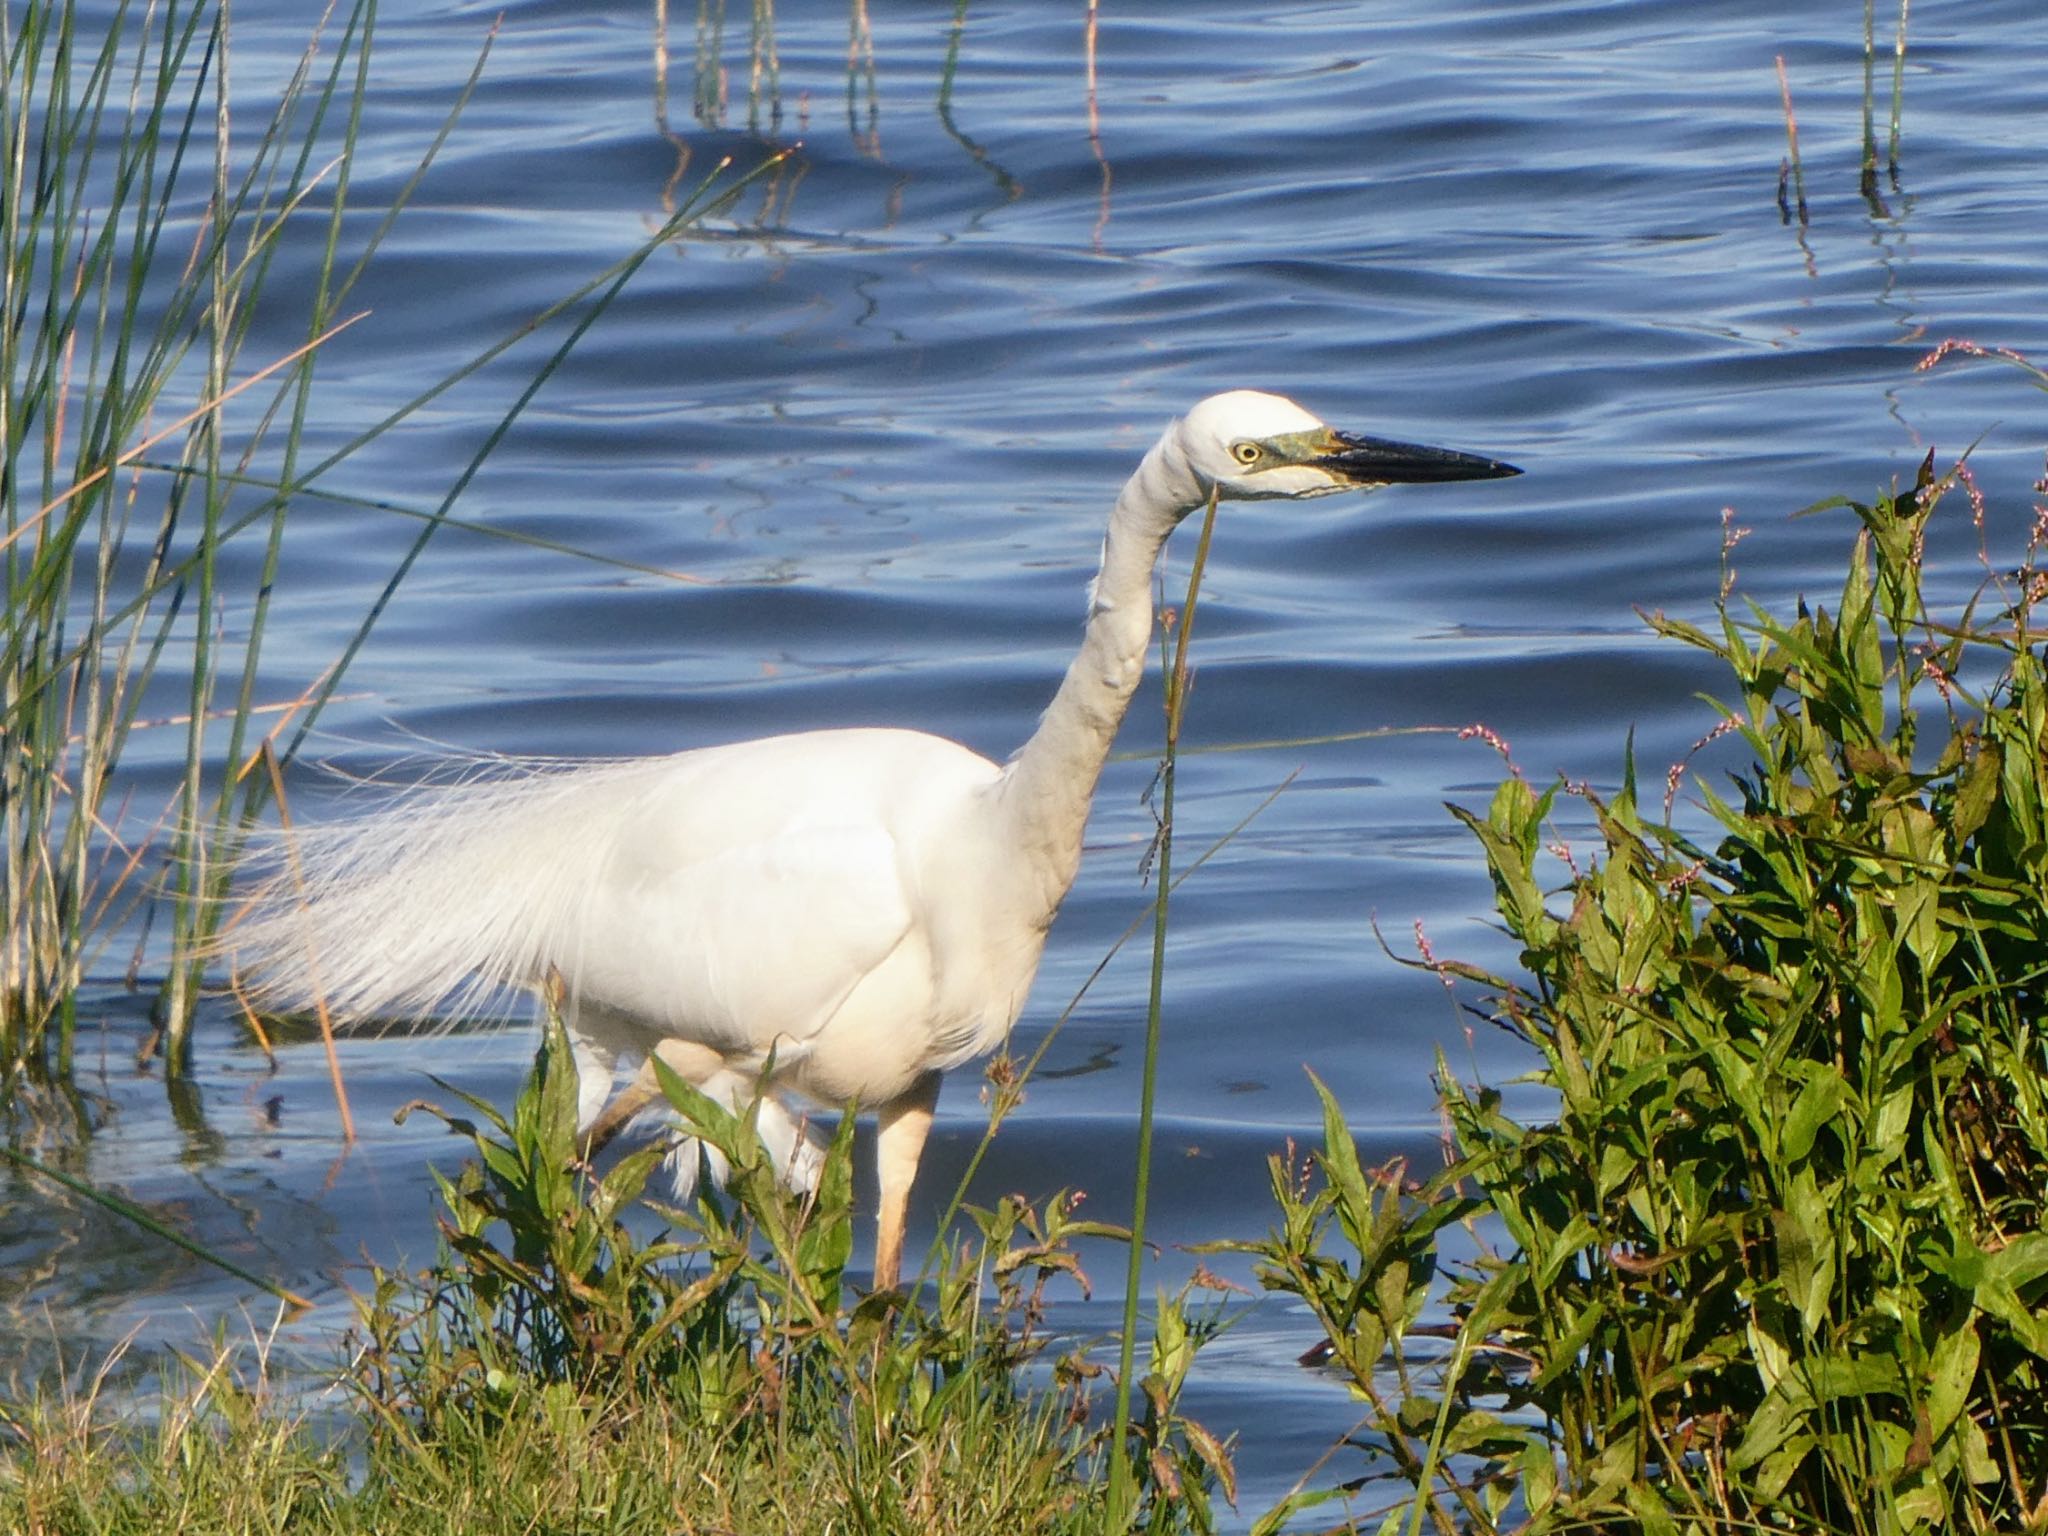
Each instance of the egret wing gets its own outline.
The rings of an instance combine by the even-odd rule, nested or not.
[[[694,1039],[730,1055],[797,1052],[825,1026],[857,984],[904,942],[913,929],[913,907],[900,872],[895,839],[879,825],[804,824],[690,857],[677,857],[664,839],[623,845],[608,862],[588,905],[578,953],[562,957],[577,994],[632,1017],[659,1033]]]

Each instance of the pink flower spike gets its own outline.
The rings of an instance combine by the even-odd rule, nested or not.
[[[1957,354],[1980,357],[1989,355],[1988,350],[1974,341],[1958,338],[1951,338],[1942,341],[1915,365],[1915,372],[1924,372],[1930,370],[1950,355]]]
[[[1459,740],[1481,740],[1494,749],[1503,760],[1515,778],[1522,777],[1521,771],[1514,761],[1508,744],[1500,735],[1484,724],[1476,722],[1459,730],[1457,734]]]
[[[1414,930],[1417,947],[1426,968],[1435,973],[1446,991],[1455,991],[1455,981],[1438,960],[1427,937],[1421,919],[1414,921]]]

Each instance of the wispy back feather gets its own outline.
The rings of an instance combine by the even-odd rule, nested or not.
[[[258,999],[269,1006],[301,1006],[320,999],[340,1017],[364,1017],[445,1009],[460,1018],[481,1011],[502,989],[538,982],[552,965],[571,972],[591,891],[664,758],[566,765],[550,760],[495,760],[490,772],[403,790],[365,813],[327,825],[266,834],[243,861],[245,914],[227,924],[215,947],[234,958]]]

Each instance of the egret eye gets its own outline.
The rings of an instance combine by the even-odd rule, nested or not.
[[[1248,467],[1258,463],[1263,456],[1263,449],[1256,443],[1247,441],[1234,444],[1230,451],[1238,463]]]

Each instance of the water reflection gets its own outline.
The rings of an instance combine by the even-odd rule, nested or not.
[[[850,34],[847,70],[847,116],[849,133],[859,151],[877,160],[882,159],[880,141],[880,114],[874,41],[869,21],[867,0],[850,0]],[[865,103],[864,118],[859,108],[863,98]]]
[[[659,200],[663,213],[671,218],[677,210],[677,190],[688,171],[692,156],[692,145],[688,138],[671,125],[669,103],[669,82],[670,50],[668,34],[668,0],[656,0],[654,28],[653,69],[654,77],[654,118],[657,132],[675,151],[675,162],[662,187]]]
[[[167,1078],[164,1087],[173,1122],[182,1137],[180,1160],[189,1168],[197,1169],[219,1161],[227,1147],[226,1139],[211,1125],[207,1117],[204,1093],[196,1082],[186,1077]]]

